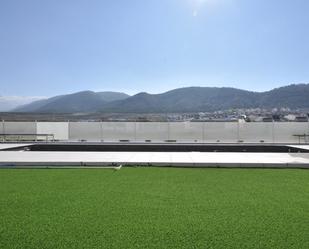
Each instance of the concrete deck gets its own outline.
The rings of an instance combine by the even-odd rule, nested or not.
[[[309,150],[309,145],[287,145],[290,147],[296,148],[300,149]]]
[[[23,147],[32,145],[32,144],[16,143],[0,143],[0,151],[3,150],[17,148],[21,148]]]
[[[51,166],[64,167],[75,166],[82,167],[120,165],[138,165],[161,166],[208,167],[251,167],[274,168],[309,168],[309,153],[226,153],[204,152],[49,152],[27,151],[0,151],[0,167],[7,167],[32,166],[47,167]]]

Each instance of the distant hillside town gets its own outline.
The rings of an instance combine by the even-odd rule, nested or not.
[[[100,113],[74,113],[70,114],[52,113],[26,113],[6,112],[0,113],[0,120],[15,121],[35,121],[33,120],[42,121],[102,121],[131,122],[308,122],[309,109],[302,109],[292,110],[288,108],[276,108],[270,109],[250,108],[248,109],[232,109],[212,112],[180,113]]]

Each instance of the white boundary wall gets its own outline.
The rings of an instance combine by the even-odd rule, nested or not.
[[[204,134],[203,132],[204,141],[214,143],[234,143],[238,141],[238,123],[226,122],[211,122],[207,123],[204,123]]]
[[[89,140],[91,141],[100,140],[101,136],[101,123],[99,122],[69,122],[69,127],[68,134],[69,140]]]
[[[203,134],[204,130],[203,123],[191,122],[180,122],[178,123],[168,123],[169,129],[168,136],[169,140],[191,141],[198,141],[202,142],[204,139]]]
[[[121,140],[138,141],[150,140],[153,142],[161,142],[169,140],[175,140],[178,142],[195,142],[220,143],[298,143],[299,139],[296,135],[305,134],[309,134],[309,122],[257,122],[247,123],[225,122],[10,122],[2,121],[0,128],[0,133],[8,134],[12,133],[19,134],[54,134],[55,140],[74,141],[79,141],[83,140],[90,141],[117,141]],[[301,138],[301,143],[309,142]]]
[[[2,122],[3,132],[1,133],[8,134],[37,134],[37,129],[36,122]]]
[[[164,141],[169,139],[169,123],[165,122],[137,122],[136,125],[136,140],[139,141],[151,140],[155,142],[160,141]]]
[[[136,123],[132,122],[103,122],[101,123],[102,131],[102,140],[107,141],[131,140],[130,141],[136,140]]]
[[[240,141],[244,141],[250,143],[258,143],[262,142],[269,143],[273,143],[274,141],[274,134],[275,124],[274,122],[270,123],[266,123],[260,122],[262,123],[239,123],[239,139]],[[307,132],[302,132],[302,134],[306,133]],[[289,134],[292,135],[294,134]]]
[[[52,134],[54,135],[54,139],[59,140],[67,140],[69,139],[69,135],[68,133],[69,129],[68,126],[68,122],[37,122],[37,134]]]

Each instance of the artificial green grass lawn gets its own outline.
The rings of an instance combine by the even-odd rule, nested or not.
[[[199,248],[309,248],[309,170],[231,169],[190,169],[168,168],[124,168],[119,171],[97,169],[79,170],[52,169],[48,170],[0,170],[0,248],[48,248],[52,249],[63,248]]]

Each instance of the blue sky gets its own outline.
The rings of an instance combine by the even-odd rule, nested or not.
[[[126,92],[132,94],[142,91],[157,93],[184,86],[229,86],[251,90],[261,91],[288,84],[309,82],[309,0],[303,0],[132,0],[128,1],[124,0],[0,0],[0,95],[49,96],[89,89],[96,91],[112,90]]]

